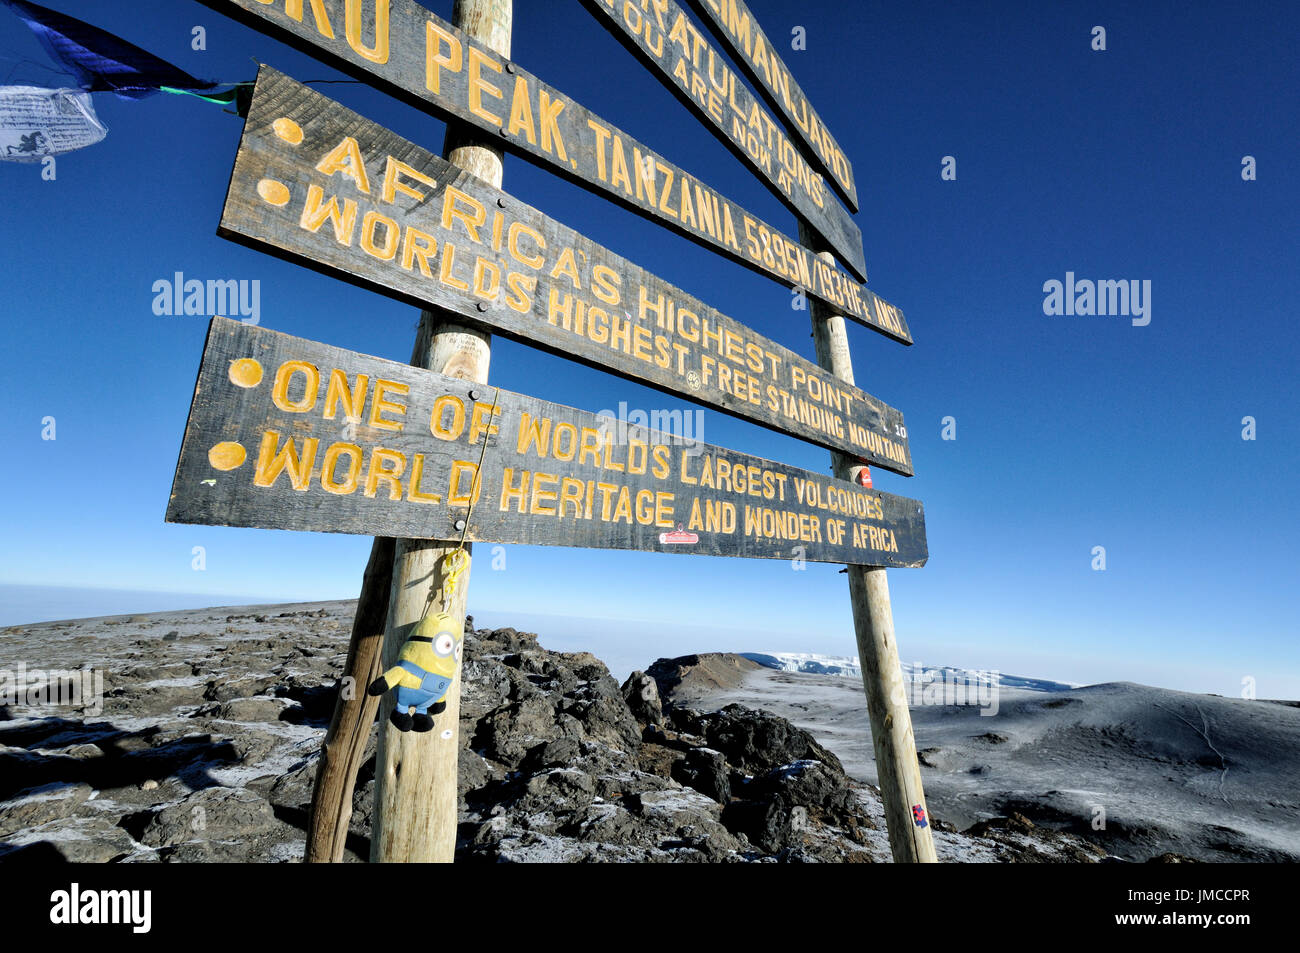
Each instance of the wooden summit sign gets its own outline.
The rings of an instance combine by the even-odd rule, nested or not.
[[[906,345],[913,343],[902,311],[815,254],[812,250],[767,224],[643,144],[411,0],[202,0],[206,5],[254,25],[269,26],[277,36],[424,111],[463,122],[500,137],[502,146],[521,156],[740,263],[822,301],[840,313]],[[861,257],[860,233],[856,246]]]
[[[763,94],[768,103],[784,117],[789,128],[795,132],[852,210],[856,212],[859,206],[852,166],[844,152],[816,111],[743,0],[687,0],[691,7],[702,17],[740,65],[743,72]]]
[[[860,280],[866,280],[861,231],[826,187],[822,174],[814,169],[780,123],[773,119],[695,24],[673,0],[582,0],[583,4],[735,154],[757,172],[771,190],[823,238],[836,257]]]
[[[221,234],[308,264],[402,300],[446,308],[481,326],[904,474],[913,473],[902,413],[493,187],[266,66],[259,73],[220,225]]]
[[[893,567],[920,567],[928,559],[921,503],[733,451],[696,443],[579,410],[216,317],[211,322],[166,517],[173,522],[441,539],[464,537],[475,541],[787,559]]]

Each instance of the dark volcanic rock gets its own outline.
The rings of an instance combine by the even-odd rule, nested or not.
[[[847,830],[870,829],[838,761],[807,734],[775,716],[733,705],[720,712],[664,711],[654,673],[634,673],[620,689],[601,662],[587,653],[563,654],[541,650],[534,638],[509,630],[467,632],[462,735],[472,748],[461,757],[476,765],[472,777],[461,771],[463,809],[458,837],[458,858],[483,860],[682,861],[751,860],[802,846],[813,828],[844,843],[837,851],[858,850]],[[732,801],[734,786],[756,771],[763,777],[748,783],[743,802]]]
[[[663,720],[663,710],[657,684],[654,678],[640,671],[632,673],[622,687],[622,694],[633,716],[641,723],[651,725],[660,725]]]
[[[674,763],[670,775],[682,784],[692,788],[723,804],[729,802],[731,794],[730,770],[725,758],[720,752],[706,748],[697,748],[687,751],[682,759]]]
[[[721,817],[729,830],[745,836],[759,848],[767,853],[775,853],[789,846],[797,833],[805,827],[807,822],[806,811],[800,807],[798,815],[793,807],[778,797],[761,800],[744,800],[728,804]]]
[[[35,827],[72,816],[93,795],[94,790],[89,784],[81,783],[60,784],[56,783],[29,791],[25,796],[0,805],[0,836],[8,836],[27,828]]]
[[[798,728],[785,719],[770,713],[732,704],[716,712],[688,718],[697,733],[702,733],[709,746],[722,752],[730,763],[751,774],[766,772],[796,761],[807,760],[819,761],[843,775],[843,768],[837,757],[818,743],[808,732]]]
[[[862,812],[846,775],[834,766],[815,760],[801,760],[772,770],[746,785],[744,793],[749,797],[778,797],[790,804],[803,807],[815,818],[836,824],[862,824],[873,826]]]
[[[208,788],[160,810],[145,826],[140,840],[149,846],[170,847],[193,841],[245,839],[266,831],[276,823],[271,803],[248,789]]]
[[[678,703],[689,701],[720,688],[729,688],[740,684],[746,673],[759,670],[761,666],[752,660],[730,653],[705,653],[669,659],[660,658],[647,669],[646,674],[656,681],[660,698]]]

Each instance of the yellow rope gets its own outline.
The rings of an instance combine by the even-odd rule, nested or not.
[[[449,607],[459,582],[459,578],[469,566],[470,558],[465,548],[465,543],[473,510],[478,497],[481,484],[481,469],[485,458],[488,441],[497,412],[500,387],[498,386],[494,395],[488,422],[484,432],[480,456],[472,483],[469,503],[464,520],[460,539],[457,548],[445,556],[443,560],[444,577],[442,585],[444,611]],[[436,591],[432,586],[421,619],[425,618],[434,600]]]

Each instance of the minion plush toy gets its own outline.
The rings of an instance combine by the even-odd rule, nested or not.
[[[433,715],[439,714],[446,709],[444,699],[462,657],[463,625],[458,619],[441,612],[428,615],[417,624],[400,651],[398,664],[386,671],[369,686],[368,694],[378,696],[391,689],[396,689],[396,705],[390,717],[392,724],[400,731],[428,732],[434,727]]]

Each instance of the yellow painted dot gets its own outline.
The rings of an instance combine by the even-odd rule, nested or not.
[[[222,442],[212,447],[208,454],[210,465],[217,470],[226,471],[236,469],[244,463],[246,458],[246,449],[236,442]]]
[[[290,196],[289,189],[282,183],[272,179],[263,179],[258,182],[257,190],[260,196],[268,203],[275,206],[282,206],[288,203]]]
[[[278,118],[273,124],[273,129],[279,138],[292,145],[298,145],[303,139],[303,132],[300,126],[294,121],[288,118]]]
[[[231,382],[241,387],[250,388],[257,386],[263,378],[263,368],[257,360],[249,358],[242,358],[231,362],[228,374]]]

